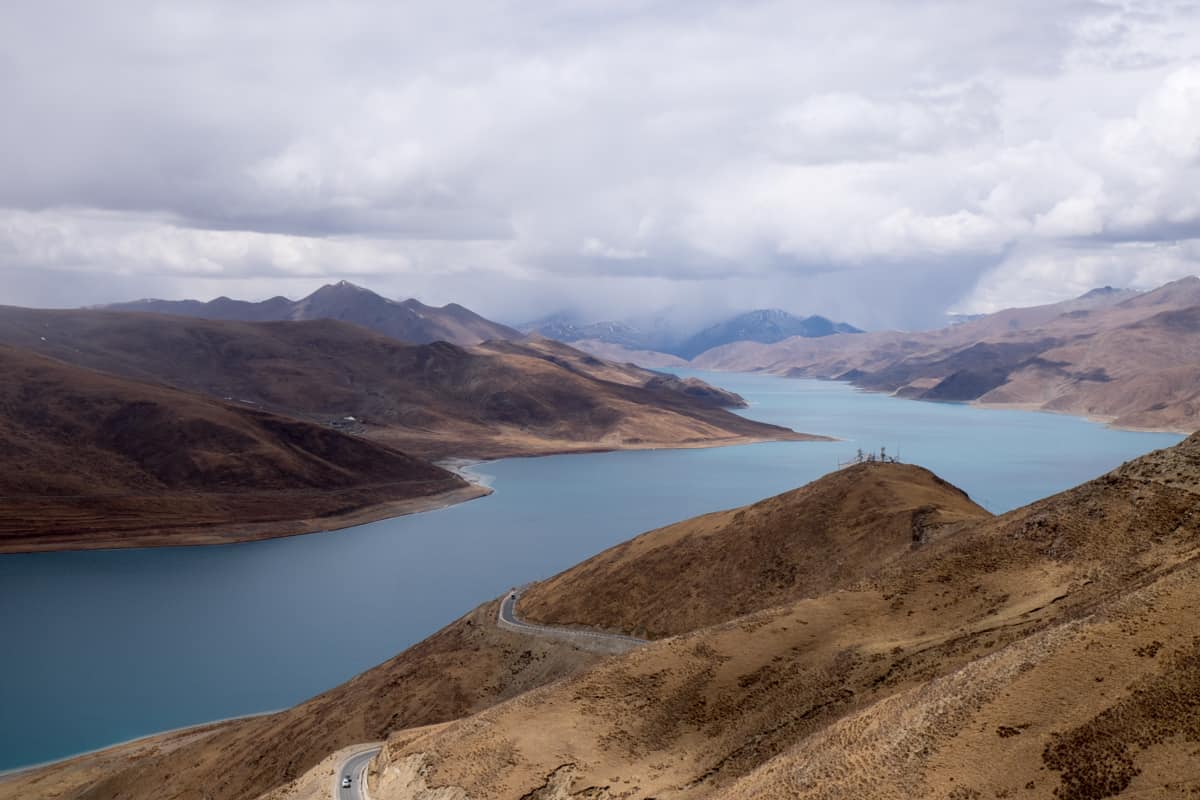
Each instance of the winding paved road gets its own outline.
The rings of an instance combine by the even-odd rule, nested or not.
[[[549,638],[572,641],[578,644],[589,644],[602,645],[608,652],[624,652],[648,641],[635,637],[596,631],[539,625],[521,621],[516,614],[516,604],[523,589],[514,589],[505,596],[500,605],[497,617],[497,625],[501,628],[536,637]],[[380,745],[370,749],[357,752],[341,763],[334,776],[333,791],[333,800],[369,800],[365,787],[366,769],[369,763],[381,750]],[[348,774],[352,782],[350,787],[342,788],[342,780]]]
[[[628,650],[638,645],[645,644],[647,640],[635,637],[581,629],[539,625],[521,621],[516,615],[516,605],[521,593],[521,589],[515,589],[508,594],[501,603],[498,614],[498,624],[503,628],[538,637],[574,640],[582,639],[613,644],[620,651]]]
[[[333,793],[334,800],[368,800],[368,795],[364,789],[365,783],[366,770],[369,763],[381,750],[380,745],[369,749],[355,753],[345,760],[335,772],[334,776]],[[351,780],[351,787],[342,788],[343,776],[349,776]]]

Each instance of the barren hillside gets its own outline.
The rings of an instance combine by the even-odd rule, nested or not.
[[[1200,427],[1200,277],[1177,281],[1145,294],[1098,290],[1073,301],[1028,309],[1012,309],[944,329],[917,333],[886,332],[808,340],[796,338],[769,345],[742,343],[710,350],[694,360],[697,367],[734,370],[763,370],[791,376],[846,379],[862,387],[920,399],[962,401],[1036,408],[1097,417],[1122,427],[1176,430],[1189,433]]]
[[[1197,787],[1200,619],[1195,614],[1200,563],[1200,440],[1194,437],[1173,449],[1147,457],[1090,483],[1004,515],[943,528],[868,574],[828,591],[648,645],[559,682],[421,736],[397,738],[377,762],[374,796],[399,800],[439,786],[440,797],[1015,797],[1081,798],[1183,794]]]
[[[0,342],[27,348],[77,365],[143,381],[151,381],[321,423],[335,425],[419,455],[490,457],[585,450],[708,445],[803,437],[781,427],[750,421],[719,406],[742,404],[741,398],[697,382],[678,381],[634,367],[612,364],[551,341],[497,342],[478,348],[465,348],[444,342],[411,346],[353,325],[333,321],[248,323],[97,311],[46,311],[0,307]]]
[[[604,580],[630,588],[623,606],[602,599],[590,621],[624,628],[627,614],[658,620],[652,628],[702,626],[605,660],[494,628],[495,605],[484,607],[392,661],[296,709],[134,755],[116,770],[109,756],[0,783],[0,797],[53,797],[54,781],[98,781],[70,796],[100,798],[155,796],[232,798],[274,792],[336,749],[392,733],[371,774],[371,795],[379,800],[477,798],[759,797],[904,798],[1182,796],[1199,787],[1194,772],[1200,705],[1200,618],[1195,613],[1200,561],[1200,436],[1066,492],[998,517],[989,517],[959,492],[918,467],[875,465],[845,470],[766,502],[655,531],[583,564],[528,595],[534,608],[550,599],[592,614],[578,599]],[[796,576],[764,591],[755,553],[797,567]],[[634,575],[651,575],[668,601],[638,587]],[[790,512],[819,510],[829,524],[809,523]],[[728,549],[730,578],[725,583],[716,554]],[[687,591],[697,604],[671,617]],[[678,576],[662,569],[673,558]]]
[[[495,627],[496,604],[489,602],[392,659],[319,696],[286,711],[202,730],[180,742],[174,736],[157,737],[132,757],[113,758],[113,752],[125,754],[125,748],[115,748],[7,780],[0,779],[0,800],[64,797],[92,800],[153,797],[165,800],[237,800],[254,797],[299,776],[331,752],[352,744],[380,740],[389,732],[457,719],[599,661],[601,656],[558,641],[531,639]]]
[[[941,527],[991,516],[962,492],[921,467],[895,464],[862,464],[839,471],[799,489],[742,508],[708,514],[652,531],[619,545],[527,590],[520,600],[521,613],[531,621],[562,625],[579,625],[656,638],[694,630],[860,580],[911,549]]]
[[[652,350],[632,349],[625,346],[596,339],[587,339],[570,342],[571,346],[601,358],[620,363],[633,363],[643,367],[654,369],[688,366],[689,362],[677,356]]]
[[[421,459],[317,425],[163,387],[110,376],[0,344],[0,464],[0,497],[0,551],[43,549],[64,546],[102,547],[221,541],[333,527],[355,515],[388,507],[393,514],[422,499],[470,489],[462,479]]]

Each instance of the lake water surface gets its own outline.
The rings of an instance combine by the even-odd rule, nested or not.
[[[834,469],[860,447],[898,453],[902,460],[930,467],[994,512],[1005,511],[1096,476],[1135,456],[1180,441],[1177,435],[1116,431],[1072,417],[910,401],[856,391],[848,385],[759,375],[690,373],[740,393],[753,403],[746,416],[843,439],[833,443],[774,443],[728,448],[577,455],[491,462],[476,468],[497,489],[493,496],[441,511],[378,522],[343,531],[229,546],[0,556],[0,770],[53,759],[166,729],[292,705],[379,663],[509,587],[550,575],[641,531],[705,512],[747,503],[795,487]]]

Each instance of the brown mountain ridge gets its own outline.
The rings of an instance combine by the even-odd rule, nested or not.
[[[727,444],[766,440],[811,438],[781,427],[748,420],[723,408],[745,404],[741,398],[694,380],[684,381],[634,367],[606,362],[550,340],[497,341],[469,349],[445,342],[411,345],[346,323],[325,319],[303,322],[234,322],[88,310],[54,311],[0,307],[0,342],[29,349],[69,363],[141,381],[153,382],[323,424],[347,425],[357,433],[417,455],[436,458],[455,457],[485,458],[590,450]]]
[[[589,626],[657,631],[666,637],[616,657],[568,656],[565,644],[511,634],[494,628],[495,604],[474,612],[398,659],[284,715],[224,727],[175,749],[169,747],[112,766],[89,760],[0,784],[0,796],[29,797],[71,775],[97,780],[70,796],[96,798],[142,796],[191,797],[321,797],[328,789],[327,767],[303,776],[328,751],[393,731],[370,773],[371,797],[384,800],[487,798],[1023,798],[1188,797],[1200,788],[1197,749],[1200,745],[1200,618],[1195,613],[1200,575],[1200,436],[1062,493],[993,518],[958,490],[918,467],[883,463],[850,468],[758,504],[669,526],[612,549],[528,590],[522,614]],[[609,582],[620,589],[585,601]],[[436,712],[413,714],[416,701]]]
[[[861,387],[918,399],[975,402],[986,405],[1032,408],[1094,417],[1119,427],[1193,432],[1200,425],[1200,280],[1192,276],[1142,294],[1101,289],[1065,303],[1003,311],[944,329],[914,333],[881,332],[810,339],[793,338],[769,346],[743,342],[710,350],[694,360],[694,366],[713,369],[765,371],[789,376],[845,379]]]
[[[394,737],[375,765],[373,796],[394,800],[432,796],[461,798],[780,797],[901,798],[1188,796],[1199,788],[1200,620],[1195,613],[1200,573],[1200,437],[1138,460],[1092,482],[998,517],[970,512],[959,495],[950,524],[924,528],[902,548],[884,522],[878,553],[866,557],[854,525],[836,527],[828,544],[807,554],[818,563],[857,565],[813,582],[797,581],[764,608],[739,617],[737,605],[709,606],[700,627],[656,642],[437,730]],[[679,560],[675,578],[656,568],[660,546],[676,546],[670,529],[648,535],[636,552],[603,554],[531,591],[543,591],[537,609],[563,603],[565,621],[624,627],[642,611],[660,629],[686,629],[696,611],[687,601],[661,605],[655,592],[634,592],[616,614],[603,598],[593,609],[582,598],[598,573],[619,584],[653,576],[677,600],[689,586],[699,595],[724,567],[705,560]],[[840,495],[829,481],[907,481],[897,465],[872,465],[823,479],[790,501],[798,512],[816,497]],[[778,510],[747,508],[749,525],[776,518],[770,552],[793,535],[808,541],[805,525]],[[733,565],[734,584],[752,597],[761,589],[753,572]],[[721,536],[700,519],[688,536]],[[854,519],[854,493],[846,493],[845,518]]]
[[[445,342],[411,345],[348,323],[325,319],[308,322],[235,322],[89,310],[53,311],[0,307],[0,344],[9,367],[1,384],[0,427],[6,434],[0,460],[8,476],[1,487],[0,550],[23,550],[223,542],[341,527],[487,494],[423,459],[471,458],[652,447],[690,447],[809,437],[735,415],[725,408],[745,403],[740,397],[705,384],[604,361],[548,340],[499,341],[469,349]]]
[[[704,515],[643,534],[535,586],[521,596],[521,610],[527,620],[544,624],[588,627],[652,638],[681,634],[853,582],[912,549],[935,529],[991,515],[961,491],[921,467],[897,464],[881,468],[866,464],[851,467],[795,490],[741,508]]]
[[[460,500],[483,492],[450,472],[390,448],[319,425],[189,393],[100,373],[0,344],[0,462],[0,499],[0,551],[219,542],[322,529],[348,523],[362,514],[394,514],[424,506],[430,498],[448,493]]]
[[[494,339],[518,339],[523,335],[510,327],[491,321],[456,303],[438,307],[428,306],[415,299],[393,301],[345,280],[325,286],[296,302],[279,296],[260,302],[248,302],[222,297],[206,302],[192,300],[174,301],[149,299],[101,306],[106,310],[140,312],[232,321],[295,321],[330,319],[357,324],[392,338],[419,344],[442,340],[462,345],[471,345]]]

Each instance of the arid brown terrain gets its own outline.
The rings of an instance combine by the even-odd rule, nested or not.
[[[1001,516],[990,516],[952,486],[918,467],[884,463],[852,467],[765,502],[652,531],[530,589],[521,606],[525,617],[664,636],[630,652],[604,658],[494,628],[495,605],[483,607],[395,660],[286,713],[240,723],[113,765],[110,755],[0,781],[0,797],[187,797],[304,797],[300,787],[326,785],[320,774],[302,776],[332,750],[389,735],[369,777],[375,800],[482,798],[1019,798],[1190,797],[1200,788],[1200,649],[1200,435],[1146,456],[1090,482]],[[55,795],[48,787],[74,774],[96,782]]]
[[[949,525],[922,525],[902,549],[884,525],[878,555],[867,554],[853,525],[828,538],[777,509],[758,508],[754,522],[776,517],[778,539],[815,537],[809,559],[841,570],[839,575],[789,587],[783,603],[719,622],[714,608],[707,626],[656,642],[417,738],[395,737],[377,762],[373,795],[381,798],[772,797],[905,798],[1188,796],[1200,786],[1200,618],[1195,613],[1200,565],[1200,437],[1146,457],[1075,489],[994,518],[957,504]],[[605,553],[550,582],[539,604],[568,603],[572,622],[610,626],[643,608],[652,620],[665,613],[653,591],[629,595],[628,610],[600,600],[593,615],[574,592],[589,591],[591,573],[635,574],[669,594],[702,593],[721,566],[683,560],[666,570],[655,547],[678,547],[670,528],[650,535],[631,553]],[[807,499],[839,494],[821,484],[885,475],[899,482],[902,466],[873,465],[834,475],[790,497],[798,513]],[[761,586],[754,573],[734,566],[750,596]],[[686,601],[678,606],[684,620],[696,612]],[[691,536],[704,536],[705,524],[697,519]],[[845,493],[852,519],[855,494]]]
[[[1095,417],[1120,427],[1172,430],[1191,434],[1200,424],[1200,278],[1190,277],[1142,294],[1107,289],[1094,291],[1074,300],[1047,306],[1006,310],[948,328],[917,333],[891,332],[832,336],[816,339],[791,338],[775,344],[739,343],[714,348],[692,361],[699,368],[770,372],[789,376],[843,379],[861,387],[921,399],[1031,408]]]
[[[414,346],[337,320],[248,323],[86,310],[53,311],[0,307],[0,342],[29,349],[69,363],[141,381],[151,381],[264,410],[340,427],[420,456],[485,458],[588,450],[709,445],[805,437],[783,428],[749,420],[725,410],[745,401],[696,381],[686,382],[627,365],[615,365],[550,340],[497,341],[470,348],[442,342]]]
[[[521,598],[522,614],[527,621],[555,625],[577,625],[653,638],[681,634],[855,581],[908,551],[930,531],[953,523],[990,516],[962,492],[923,468],[909,465],[893,465],[883,469],[862,465],[840,471],[812,484],[743,508],[707,514],[643,534],[527,590]]]
[[[391,732],[449,721],[472,713],[600,661],[602,656],[566,643],[525,637],[495,627],[496,603],[490,603],[475,610],[396,657],[319,696],[284,712],[194,729],[187,734],[153,737],[140,747],[117,747],[0,782],[0,800],[27,798],[187,798],[191,800],[251,798],[297,778],[331,752],[355,743],[381,740]]]
[[[607,362],[550,340],[495,341],[467,349],[444,341],[414,346],[342,321],[236,322],[90,310],[52,311],[0,307],[0,344],[7,367],[0,416],[3,511],[0,515],[0,551],[228,542],[341,527],[488,494],[428,462],[449,457],[477,458],[633,448],[707,446],[767,440],[816,438],[746,419],[726,409],[745,404],[741,397],[706,384]]]
[[[481,491],[450,472],[402,452],[316,424],[165,387],[100,373],[0,344],[0,463],[0,499],[0,552],[77,547],[107,547],[231,541],[323,529],[351,523],[363,513],[389,515],[425,507],[433,496],[476,497]]]

